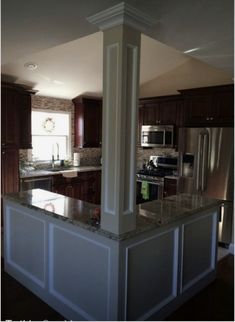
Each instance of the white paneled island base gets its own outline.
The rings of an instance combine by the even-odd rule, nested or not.
[[[151,317],[155,319],[162,319],[214,279],[216,274],[217,228],[219,209],[219,202],[211,200],[200,204],[197,209],[194,199],[194,211],[184,210],[187,215],[180,216],[179,208],[175,207],[177,200],[170,199],[160,202],[161,208],[167,212],[166,207],[173,209],[178,218],[163,224],[164,218],[160,220],[156,213],[150,213],[149,208],[155,209],[159,207],[158,201],[138,206],[138,217],[143,229],[138,229],[132,233],[119,236],[105,232],[99,228],[86,225],[84,219],[72,219],[70,215],[63,216],[55,211],[45,210],[45,204],[54,204],[55,210],[57,201],[64,205],[64,212],[69,211],[74,212],[76,204],[81,217],[90,212],[93,206],[89,204],[56,194],[45,192],[48,196],[48,200],[37,198],[36,203],[33,199],[41,190],[22,193],[4,197],[4,242],[5,270],[12,276],[69,320],[145,320]],[[145,223],[141,222],[144,218]]]

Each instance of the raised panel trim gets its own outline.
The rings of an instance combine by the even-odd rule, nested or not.
[[[179,227],[175,227],[177,228],[170,229],[164,232],[146,238],[131,245],[126,248],[125,257],[125,302],[124,315],[124,319],[127,320],[128,303],[127,299],[128,291],[128,260],[129,250],[139,245],[149,241],[150,240],[155,239],[165,234],[172,232],[174,233],[174,247],[173,276],[172,295],[171,295],[155,306],[137,319],[138,321],[142,321],[147,319],[152,315],[158,311],[177,297],[178,279],[178,269],[179,247]]]
[[[106,107],[115,105],[115,110],[117,114],[118,110],[116,107],[118,106],[118,99],[116,95],[116,101],[112,102],[113,96],[111,99],[110,94],[112,91],[110,85],[113,83],[110,79],[111,73],[115,79],[116,90],[118,86],[118,80],[119,58],[119,43],[115,43],[106,47],[106,93],[106,106],[104,103],[103,110],[104,108],[103,117],[103,135],[102,139],[103,145],[106,149],[103,149],[104,155],[104,160],[107,170],[108,171],[102,171],[102,175],[104,180],[103,188],[104,192],[103,203],[104,212],[110,215],[115,215],[115,199],[106,196],[116,195],[115,187],[117,187],[117,183],[115,181],[117,175],[112,176],[114,182],[110,183],[110,179],[108,175],[112,172],[109,170],[110,164],[105,160],[108,160],[108,155],[112,150],[115,155],[117,155],[117,149],[118,145],[116,141],[115,150],[112,148],[110,152],[110,148],[112,145],[111,138],[105,133],[105,129],[107,129],[107,132],[110,132],[109,128],[110,124],[109,120],[111,111]],[[115,67],[111,65],[111,55],[113,54],[116,61]],[[112,129],[114,130],[114,136],[113,140],[115,141],[117,140],[116,133],[116,129]],[[114,162],[117,162],[117,159],[114,155]],[[118,169],[116,165],[114,165],[114,169]],[[114,192],[110,194],[110,188]],[[116,115],[117,120],[118,115]]]
[[[131,120],[131,127],[130,132],[128,138],[124,142],[126,146],[125,149],[131,150],[130,159],[125,158],[124,162],[125,164],[124,189],[126,190],[123,197],[123,214],[128,216],[133,214],[135,210],[136,184],[135,174],[136,172],[136,146],[137,112],[137,90],[138,86],[136,84],[138,77],[139,68],[138,64],[139,58],[139,47],[131,44],[127,44],[126,48],[127,52],[127,65],[126,76],[127,82],[126,86],[130,99],[125,102],[130,106],[126,110],[125,117],[128,117],[128,113]],[[128,58],[128,52],[131,56],[131,60],[130,58],[130,62]],[[130,184],[130,189],[125,189],[129,187],[127,180],[127,178]],[[128,94],[126,98],[128,99]]]
[[[181,262],[180,283],[180,293],[182,293],[188,289],[215,269],[216,261],[216,248],[217,242],[216,244],[217,224],[217,212],[213,212],[205,216],[188,221],[187,223],[182,225],[182,232],[181,247],[182,251]],[[212,219],[213,221],[212,226],[212,233],[211,252],[211,256],[210,267],[200,274],[194,278],[189,282],[183,286],[183,269],[184,249],[184,231],[186,226],[198,221],[203,220],[209,217],[213,217]]]
[[[46,242],[45,237],[46,239],[45,226],[45,221],[42,220],[33,216],[13,207],[7,205],[6,208],[6,214],[5,218],[6,222],[6,239],[7,239],[5,244],[9,246],[6,248],[5,246],[5,257],[6,263],[13,267],[30,279],[42,288],[46,288],[46,282],[45,284],[46,278],[46,266],[45,268],[46,262]],[[43,223],[44,237],[44,280],[41,280],[20,266],[11,259],[10,248],[11,250],[11,245],[10,222],[11,210],[17,210],[21,215],[29,217],[33,219],[42,223]]]
[[[104,248],[108,250],[108,270],[107,301],[107,305],[106,320],[108,320],[111,315],[110,299],[111,293],[111,271],[110,273],[111,265],[111,259],[110,248],[96,241],[92,240],[77,233],[73,232],[69,229],[63,228],[55,224],[50,223],[49,226],[49,267],[49,273],[48,271],[49,279],[49,285],[48,289],[49,293],[56,297],[60,301],[78,313],[82,316],[88,321],[97,320],[97,319],[89,314],[83,309],[69,300],[64,296],[55,290],[54,285],[54,278],[53,273],[54,269],[53,258],[54,234],[54,230],[55,228],[66,232],[70,234],[85,240],[98,246]]]

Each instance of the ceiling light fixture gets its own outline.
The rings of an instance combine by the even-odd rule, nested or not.
[[[185,51],[182,53],[188,54],[186,53],[190,53],[196,51],[200,49],[198,46],[197,48],[193,48]]]
[[[24,67],[29,70],[34,70],[38,68],[36,67],[38,67],[36,63],[30,62],[28,62],[24,64]]]

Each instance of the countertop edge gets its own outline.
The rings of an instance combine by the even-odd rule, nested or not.
[[[164,222],[160,222],[153,218],[141,215],[139,211],[136,212],[136,216],[139,224],[135,230],[119,235],[106,231],[97,226],[81,221],[78,219],[72,219],[54,212],[43,209],[35,205],[30,204],[22,199],[16,198],[16,195],[7,194],[9,195],[3,195],[3,199],[9,200],[29,209],[34,210],[43,214],[71,224],[92,232],[96,233],[105,237],[111,239],[118,241],[122,241],[131,238],[135,237],[139,234],[149,232],[152,230],[165,227],[173,224],[174,225],[188,217],[195,215],[197,213],[205,211],[211,208],[219,207],[223,202],[222,200],[210,199],[210,203],[206,205],[192,209],[188,209],[181,207],[182,211],[177,215],[173,218],[169,218],[169,220]],[[44,201],[48,201],[58,199],[65,196],[53,193],[49,199],[44,199]],[[172,202],[171,197],[167,197],[163,202]],[[97,205],[90,204],[92,208]],[[74,198],[65,197],[65,198],[73,199]],[[141,221],[144,224],[141,227]],[[86,203],[88,207],[89,207],[89,203]]]

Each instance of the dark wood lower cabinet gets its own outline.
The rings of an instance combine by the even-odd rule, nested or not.
[[[78,172],[78,176],[73,178],[66,178],[61,175],[57,175],[53,176],[52,191],[66,196],[82,200],[91,203],[100,204],[101,184],[101,171],[92,171],[90,172]]]
[[[172,195],[176,195],[177,191],[177,179],[171,178],[165,178],[164,181],[164,193],[163,191],[164,197],[167,197]]]
[[[2,194],[5,194],[13,192],[18,192],[19,190],[19,153],[17,148],[12,148],[8,147],[10,148],[3,148],[1,152],[1,190]]]

